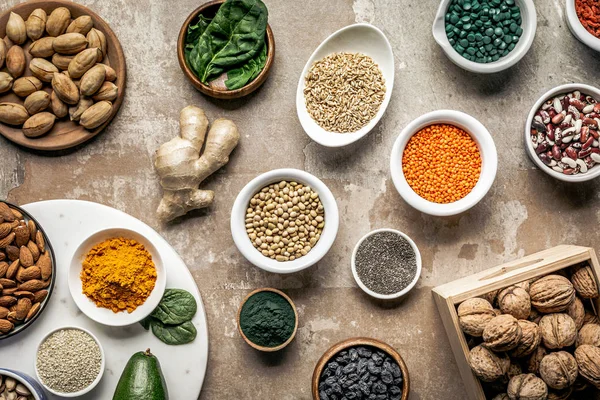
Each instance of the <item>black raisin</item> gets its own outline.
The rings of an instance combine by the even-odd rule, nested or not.
[[[393,382],[393,378],[392,374],[388,371],[383,371],[381,374],[381,378],[384,384],[389,384]]]
[[[358,387],[360,391],[366,395],[369,395],[370,393],[370,389],[368,385],[364,381],[360,381],[358,384]]]
[[[387,386],[381,382],[376,382],[373,386],[372,390],[376,393],[381,394],[386,393],[387,391]]]
[[[358,353],[356,349],[350,349],[349,352],[350,357],[352,361],[356,361],[358,358]]]
[[[343,370],[341,366],[337,366],[339,367],[336,370],[335,375],[339,377],[342,373]]]
[[[350,363],[343,368],[343,372],[346,374],[348,374],[355,371],[357,366],[356,363]]]
[[[329,396],[327,395],[325,391],[321,391],[320,390],[319,395],[320,400],[329,400]]]
[[[389,388],[389,392],[393,395],[400,395],[402,394],[402,390],[397,386],[392,386]]]
[[[375,363],[376,365],[380,366],[383,362],[383,357],[380,356],[379,353],[374,353],[371,357],[371,358]]]
[[[325,379],[324,383],[328,386],[332,386],[333,384],[337,382],[337,378],[335,377],[330,377],[326,379]]]
[[[371,357],[372,353],[372,351],[364,347],[359,347],[357,350],[357,351],[361,357],[367,357],[365,358]]]
[[[331,387],[333,391],[333,393],[337,393],[341,394],[343,393],[342,390],[341,386],[337,383],[334,383]]]
[[[400,367],[395,363],[393,363],[392,366],[391,371],[394,377],[397,378],[401,376],[402,374]]]

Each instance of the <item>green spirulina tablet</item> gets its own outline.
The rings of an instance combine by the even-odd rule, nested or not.
[[[520,8],[515,4],[515,0],[451,0],[445,16],[445,30],[451,46],[464,58],[479,63],[487,63],[497,61],[511,52],[516,46],[523,32]]]

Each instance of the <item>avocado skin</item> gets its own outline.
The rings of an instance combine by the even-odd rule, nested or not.
[[[113,396],[113,400],[169,400],[166,384],[161,369],[159,361],[148,349],[146,352],[139,352],[134,354],[128,362],[120,378]]]

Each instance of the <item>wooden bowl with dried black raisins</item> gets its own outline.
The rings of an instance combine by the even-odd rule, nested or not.
[[[314,400],[329,400],[332,393],[338,396],[346,396],[352,393],[358,398],[372,393],[387,396],[386,398],[397,400],[408,400],[410,385],[408,369],[404,361],[398,352],[386,343],[370,338],[359,337],[345,340],[332,346],[319,360],[315,368],[312,379],[312,392]]]

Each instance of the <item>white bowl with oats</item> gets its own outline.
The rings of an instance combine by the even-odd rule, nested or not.
[[[359,23],[342,28],[323,41],[310,57],[303,70],[299,80],[296,98],[297,113],[303,129],[312,140],[326,147],[340,147],[348,145],[367,135],[377,124],[385,112],[391,97],[394,81],[394,59],[391,45],[381,30],[369,24]],[[358,75],[352,74],[354,70]]]

